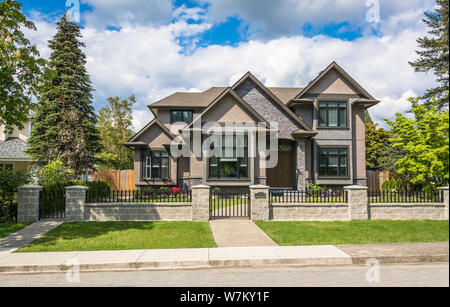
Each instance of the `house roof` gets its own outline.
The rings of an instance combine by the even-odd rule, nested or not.
[[[27,154],[26,155],[24,151],[27,145],[26,142],[18,138],[10,138],[5,141],[0,141],[0,160],[3,159],[14,160],[12,159],[23,160],[31,160]]]
[[[293,87],[268,87],[269,90],[276,96],[285,104],[286,104],[300,92],[303,88]]]
[[[221,93],[227,89],[227,87],[213,87],[201,93],[177,92],[171,95],[148,106],[150,108],[178,107],[199,107],[203,108],[208,106],[214,99],[218,97]]]
[[[173,140],[176,136],[171,133],[170,131],[159,119],[155,118],[148,124],[144,127],[137,133],[126,143],[123,145],[128,146],[139,146],[146,145],[144,142],[136,141],[139,137],[140,136],[151,127],[155,125],[156,125],[166,134]]]
[[[320,72],[318,76],[309,83],[308,86],[301,90],[293,99],[296,100],[300,99],[330,71],[333,69],[337,70],[348,82],[358,90],[359,90],[362,95],[369,101],[373,102],[375,104],[379,102],[372,96],[358,83],[341,67],[337,63],[333,61],[326,69]]]
[[[267,128],[271,128],[268,122],[258,113],[250,106],[240,97],[236,94],[232,88],[225,88],[227,89],[220,94],[202,113],[202,114],[189,124],[187,128],[192,128],[195,122],[199,120],[201,120],[202,116],[209,112],[218,102],[228,94],[232,96],[237,102],[255,118],[261,122],[265,123]]]

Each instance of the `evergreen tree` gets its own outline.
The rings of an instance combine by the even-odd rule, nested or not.
[[[417,40],[419,46],[422,50],[416,53],[421,57],[416,61],[409,64],[418,72],[426,72],[433,71],[437,78],[437,82],[441,84],[435,88],[427,90],[423,98],[427,100],[427,104],[431,104],[432,101],[437,103],[437,107],[443,108],[448,107],[448,99],[445,94],[449,89],[449,4],[448,0],[437,0],[438,8],[432,12],[425,12],[425,18],[422,20],[432,29],[428,32],[432,37],[425,37]],[[436,101],[432,99],[434,96],[438,99]]]
[[[132,123],[132,106],[136,101],[135,97],[132,96],[127,99],[122,100],[118,97],[112,97],[108,98],[109,105],[99,110],[99,118],[98,127],[100,134],[103,150],[99,155],[99,167],[110,169],[122,170],[123,169],[133,169],[134,157],[134,152],[123,145],[130,139],[133,134]]]
[[[44,82],[41,89],[41,97],[36,112],[35,121],[28,144],[27,153],[37,160],[46,164],[56,159],[61,160],[68,168],[73,169],[79,173],[88,168],[92,168],[96,162],[96,155],[101,149],[99,134],[96,127],[97,120],[92,103],[92,88],[89,74],[86,69],[86,58],[81,49],[85,45],[80,41],[81,35],[79,26],[70,21],[65,14],[57,24],[57,32],[48,45],[52,51]]]

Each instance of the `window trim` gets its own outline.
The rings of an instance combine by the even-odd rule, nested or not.
[[[317,177],[319,180],[321,179],[325,180],[330,179],[349,179],[351,178],[350,171],[350,146],[348,145],[327,145],[323,146],[317,146],[318,150],[317,151]],[[332,176],[320,175],[320,155],[321,149],[346,149],[347,151],[347,175],[345,176]],[[338,171],[339,169],[339,163],[338,165]]]
[[[171,169],[170,154],[166,150],[160,149],[142,149],[141,154],[141,176],[140,176],[142,181],[170,181],[171,179]],[[160,173],[160,177],[162,174],[162,159],[167,159],[167,178],[156,177],[154,178],[148,178],[146,177],[147,167],[147,159],[151,157],[151,153],[154,152],[163,152],[167,153],[168,157],[159,157],[160,161],[159,165]],[[151,177],[152,164],[150,164],[150,175]],[[146,151],[150,153],[150,156],[146,155]]]
[[[246,181],[250,180],[250,159],[248,156],[248,146],[249,138],[247,134],[245,134],[247,137],[247,142],[245,146],[242,148],[247,149],[247,157],[236,157],[237,160],[236,165],[237,163],[237,168],[236,172],[239,176],[235,178],[225,177],[221,177],[220,166],[220,161],[221,157],[217,157],[217,177],[211,177],[211,159],[214,157],[209,157],[207,162],[208,166],[207,169],[208,171],[207,176],[207,180],[210,181],[215,181],[219,180],[224,181],[228,180],[241,181]],[[240,172],[240,159],[247,159],[246,164],[247,172],[247,176],[245,177],[241,177]],[[237,143],[233,142],[233,150],[236,150],[236,144]],[[238,134],[233,134],[234,137]],[[222,140],[222,142],[222,147],[224,144]]]
[[[339,99],[328,98],[326,99],[321,99],[317,101],[317,129],[332,130],[349,130],[350,128],[349,123],[350,125],[350,104],[348,98],[347,100]],[[326,126],[320,126],[320,104],[323,103],[343,103],[345,102],[346,104],[346,125],[344,126],[340,126],[332,127],[328,126],[329,122],[328,109],[328,105],[326,108],[327,112],[326,113]],[[339,111],[340,107],[337,107],[338,111],[338,116],[337,120],[339,125],[340,119],[340,113]]]
[[[181,121],[183,122],[187,124],[188,124],[193,121],[194,117],[194,111],[189,109],[189,110],[172,109],[170,111],[170,123],[172,124],[176,122],[178,122],[179,121],[174,121],[173,117],[173,113],[176,112],[190,112],[192,116],[191,117],[191,121],[187,122]]]

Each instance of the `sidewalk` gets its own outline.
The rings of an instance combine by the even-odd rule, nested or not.
[[[214,238],[218,247],[241,247],[264,246],[277,246],[277,244],[251,220],[238,220],[220,219],[218,220],[211,220],[210,225]]]
[[[382,263],[405,263],[429,261],[448,261],[448,255],[449,243],[445,243],[403,244],[363,245],[341,246],[309,246],[287,247],[275,246],[253,247],[237,247],[189,249],[155,250],[103,251],[81,252],[16,253],[10,253],[0,258],[0,273],[23,273],[60,272],[75,268],[73,266],[79,264],[79,271],[143,270],[233,267],[255,267],[288,265],[297,266],[340,265],[363,264],[367,258],[376,258]]]

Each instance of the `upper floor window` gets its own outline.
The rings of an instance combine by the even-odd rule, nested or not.
[[[348,148],[320,148],[319,156],[319,176],[324,177],[348,177]]]
[[[142,172],[142,179],[147,180],[158,179],[162,179],[164,180],[169,179],[169,161],[168,152],[164,151],[144,151],[143,156],[142,163],[143,167]]]
[[[193,119],[193,111],[189,111],[173,110],[175,111],[171,111],[171,123],[180,122],[190,123]]]
[[[343,127],[347,127],[347,102],[330,102],[320,101],[319,104],[319,127],[337,127],[341,128]]]

